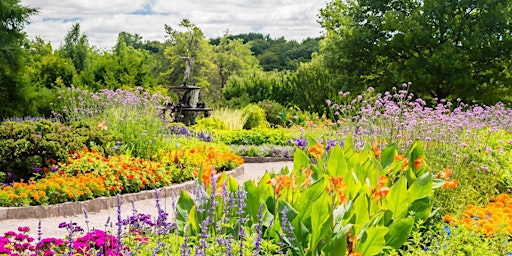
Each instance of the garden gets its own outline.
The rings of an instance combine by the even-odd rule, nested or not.
[[[182,191],[171,212],[159,209],[158,216],[151,216],[139,210],[126,218],[120,216],[106,229],[89,229],[63,219],[59,227],[70,231],[66,238],[47,237],[41,232],[34,238],[24,226],[0,236],[0,255],[353,255],[507,255],[512,253],[510,238],[512,231],[512,134],[512,109],[501,103],[490,106],[438,99],[427,102],[409,92],[410,83],[381,94],[370,88],[360,95],[343,92],[325,102],[328,111],[322,116],[292,108],[273,111],[271,104],[251,104],[242,109],[215,109],[210,116],[198,118],[196,125],[187,127],[173,122],[163,107],[170,98],[140,88],[132,92],[119,89],[94,92],[72,87],[61,89],[51,119],[30,118],[6,120],[0,124],[1,207],[22,207],[88,200],[100,197],[111,197],[153,189],[159,206],[158,188],[191,180],[197,181],[193,193]],[[286,158],[293,160],[293,168],[267,173],[259,180],[251,180],[241,183],[224,172],[243,165],[243,157]]]

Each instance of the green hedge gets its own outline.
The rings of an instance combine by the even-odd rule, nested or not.
[[[256,129],[246,130],[214,130],[214,139],[228,145],[261,145],[265,144],[278,145],[289,145],[290,140],[294,139],[293,135],[283,129],[257,128]]]
[[[26,179],[32,176],[34,172],[34,168],[41,168],[48,167],[50,162],[56,161],[57,162],[66,161],[69,156],[68,150],[74,151],[83,148],[84,146],[93,147],[106,153],[113,153],[111,149],[106,149],[108,143],[115,140],[108,131],[96,126],[80,123],[70,126],[57,122],[45,120],[38,121],[28,121],[18,122],[8,121],[0,124],[0,182],[3,182],[8,173],[13,173],[16,179]]]

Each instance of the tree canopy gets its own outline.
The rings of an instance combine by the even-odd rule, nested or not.
[[[321,44],[322,51],[325,55],[326,65],[334,74],[338,74],[337,80],[342,84],[342,89],[362,89],[369,86],[387,89],[398,84],[409,81],[413,81],[413,90],[425,96],[444,98],[452,98],[459,97],[466,100],[474,100],[476,96],[485,101],[492,101],[496,93],[510,93],[510,61],[512,54],[512,0],[430,0],[426,1],[418,0],[334,0],[321,10],[321,24],[326,30],[326,38]]]
[[[19,0],[2,0],[0,3],[0,100],[3,104],[0,104],[0,117],[4,117],[22,114],[25,114],[22,109],[17,109],[17,106],[22,106],[26,103],[23,95],[23,91],[26,84],[20,75],[22,71],[25,53],[22,48],[23,43],[25,36],[23,29],[30,16],[36,13],[36,9],[27,7],[20,5]]]

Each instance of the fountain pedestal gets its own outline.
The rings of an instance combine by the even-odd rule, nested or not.
[[[188,126],[196,124],[196,118],[199,113],[203,113],[205,116],[209,116],[212,109],[205,107],[205,103],[199,101],[199,96],[201,88],[197,86],[190,86],[185,84],[180,86],[169,86],[169,92],[173,92],[177,94],[179,99],[178,103],[173,105],[171,108],[171,115],[175,121],[183,123]]]

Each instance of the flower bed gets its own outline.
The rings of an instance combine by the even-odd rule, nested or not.
[[[101,153],[85,148],[79,152],[74,152],[66,163],[61,163],[44,171],[38,179],[32,179],[27,182],[17,182],[3,187],[0,191],[0,206],[20,206],[53,204],[74,201],[80,201],[103,196],[110,196],[118,194],[138,192],[138,191],[157,188],[193,179],[198,170],[204,168],[212,168],[220,171],[232,169],[242,164],[243,159],[231,153],[211,147],[201,146],[196,149],[173,151],[163,155],[162,161],[152,161],[126,156],[113,156],[106,158]]]

